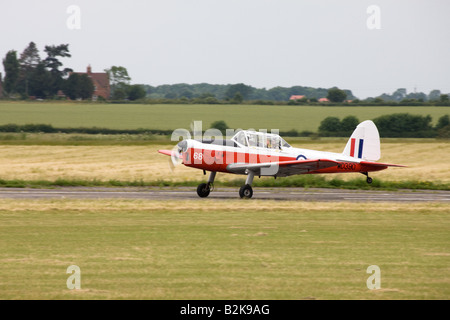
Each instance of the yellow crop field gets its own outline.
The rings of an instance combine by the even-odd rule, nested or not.
[[[172,171],[169,166],[170,158],[158,153],[157,149],[171,149],[174,145],[153,145],[113,146],[109,145],[95,146],[76,146],[2,145],[0,149],[0,179],[9,180],[42,180],[73,179],[107,181],[111,180],[130,181],[155,181],[159,180],[174,181],[200,180],[205,179],[201,170],[195,170],[179,165]],[[382,156],[380,162],[408,165],[408,168],[392,168],[371,174],[375,179],[379,178],[388,181],[429,181],[446,183],[450,182],[450,167],[447,162],[450,157],[450,144],[444,141],[433,140],[425,142],[392,142],[382,143]],[[345,141],[316,141],[303,145],[299,142],[293,142],[293,146],[325,151],[341,152],[345,145]],[[343,179],[360,177],[360,174],[348,174],[332,175]],[[221,174],[216,178],[223,181],[236,178],[238,176]]]

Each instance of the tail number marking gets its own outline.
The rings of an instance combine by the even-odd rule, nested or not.
[[[351,171],[355,170],[356,168],[356,164],[354,163],[339,163],[338,165],[338,169],[346,170]]]

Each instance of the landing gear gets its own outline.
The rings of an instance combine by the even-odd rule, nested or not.
[[[254,176],[254,172],[249,170],[247,172],[247,178],[245,184],[245,185],[240,188],[239,193],[240,197],[245,199],[249,199],[252,197],[253,193],[253,191],[251,185],[253,181]]]
[[[207,197],[210,193],[211,189],[209,185],[207,183],[203,183],[199,185],[197,189],[197,193],[199,197],[203,198]]]
[[[368,176],[368,172],[362,172],[362,174],[363,174],[367,177],[366,181],[369,185],[370,184],[374,181],[373,180],[372,178]]]
[[[250,185],[246,184],[240,188],[239,193],[240,197],[243,198],[250,199],[252,197],[253,193],[252,187]]]
[[[207,183],[203,183],[198,186],[197,189],[197,193],[199,197],[203,198],[208,197],[213,188],[213,183],[215,178],[216,172],[211,172]]]

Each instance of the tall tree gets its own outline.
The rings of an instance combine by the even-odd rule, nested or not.
[[[21,54],[19,59],[20,67],[20,77],[19,82],[23,92],[28,96],[29,94],[29,84],[30,78],[33,72],[36,68],[40,62],[39,52],[34,42],[30,42],[28,46],[24,50]]]
[[[63,44],[56,46],[45,46],[44,51],[48,54],[44,61],[45,67],[49,69],[51,76],[52,80],[51,87],[51,93],[56,94],[58,90],[62,87],[63,77],[69,74],[73,70],[69,68],[65,68],[62,70],[58,70],[64,64],[58,59],[62,58],[71,57],[71,55],[69,52],[69,44]]]
[[[124,92],[126,92],[131,80],[131,77],[130,77],[126,68],[121,66],[112,66],[111,68],[103,70],[108,74],[109,77],[111,90],[111,95],[114,97],[122,96]],[[116,89],[119,92],[115,93]]]
[[[4,82],[3,85],[4,89],[8,94],[12,94],[17,92],[16,90],[17,84],[19,77],[19,62],[17,58],[17,52],[14,50],[9,50],[3,60],[3,64],[5,72]]]
[[[79,88],[79,97],[82,99],[91,99],[94,91],[94,85],[91,78],[86,74],[82,74],[79,78],[78,84]]]
[[[68,78],[68,79],[64,81],[63,90],[66,96],[73,100],[75,100],[79,98],[84,99],[90,99],[94,91],[94,86],[91,78],[86,74],[82,74],[72,73]]]
[[[51,75],[49,71],[45,67],[44,62],[40,62],[33,71],[30,76],[29,83],[29,95],[34,96],[41,98],[46,98],[52,95],[51,79]]]
[[[79,97],[80,93],[79,86],[79,80],[80,76],[76,73],[72,73],[64,82],[63,88],[64,94],[70,98],[70,99],[75,100]]]

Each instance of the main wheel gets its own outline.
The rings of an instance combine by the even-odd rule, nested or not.
[[[253,193],[252,187],[250,185],[246,184],[240,188],[239,193],[240,197],[243,198],[250,199],[252,197]]]
[[[372,178],[368,177],[367,178],[366,180],[368,184],[371,184],[373,182]]]
[[[208,184],[207,183],[203,183],[198,186],[197,191],[198,196],[203,198],[208,196],[210,193],[210,188]]]

